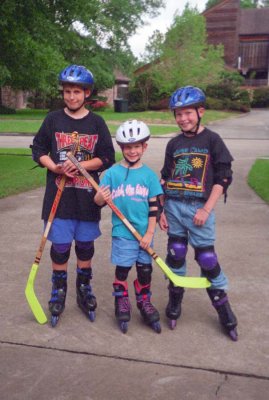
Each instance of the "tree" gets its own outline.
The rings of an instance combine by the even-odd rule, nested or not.
[[[128,0],[53,0],[2,0],[0,6],[0,38],[1,66],[0,85],[9,85],[17,89],[36,89],[43,92],[50,91],[52,86],[56,84],[56,76],[62,68],[71,63],[83,64],[93,71],[98,88],[109,87],[113,82],[113,67],[118,66],[127,69],[135,62],[127,42],[130,35],[134,33],[138,26],[143,25],[143,14],[157,15],[158,10],[163,4],[163,0],[138,0],[129,2]]]
[[[204,88],[210,83],[217,81],[220,73],[224,70],[223,51],[223,46],[216,46],[208,45],[207,41],[205,19],[196,8],[192,9],[187,5],[181,16],[176,16],[173,23],[167,33],[162,48],[162,53],[158,64],[151,66],[158,80],[160,93],[170,93],[178,87],[190,84]]]

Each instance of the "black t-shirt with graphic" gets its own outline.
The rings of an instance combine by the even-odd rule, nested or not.
[[[41,156],[45,155],[49,155],[56,164],[64,162],[67,158],[67,153],[72,150],[73,145],[72,132],[77,131],[79,139],[79,144],[76,157],[79,161],[89,160],[95,157],[101,158],[103,165],[101,170],[90,172],[94,179],[99,183],[99,172],[110,167],[115,161],[115,153],[110,133],[106,124],[103,118],[91,112],[83,118],[79,119],[72,118],[65,113],[63,109],[48,114],[33,141],[32,152],[34,160],[38,163]],[[72,179],[68,178],[57,210],[56,217],[64,219],[76,219],[84,221],[100,221],[100,208],[94,203],[93,198],[95,193],[88,181],[81,174]],[[47,220],[57,191],[57,185],[62,177],[48,170],[47,175],[46,189],[44,197],[42,212],[42,219]]]
[[[188,137],[183,134],[180,134],[168,142],[165,155],[164,165],[161,171],[162,178],[166,181],[165,188],[165,193],[167,197],[175,198],[179,199],[184,198],[207,200],[214,184],[220,183],[223,178],[231,178],[232,174],[231,165],[233,158],[220,136],[206,127],[202,132],[192,137]]]

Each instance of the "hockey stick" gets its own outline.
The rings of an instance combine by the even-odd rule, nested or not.
[[[36,254],[35,260],[31,268],[30,272],[25,289],[25,295],[31,310],[36,319],[39,324],[44,324],[48,321],[45,313],[39,301],[38,300],[34,290],[34,285],[40,262],[47,239],[52,223],[56,214],[57,209],[64,189],[67,177],[65,174],[61,178],[53,203],[48,219],[38,250]],[[78,133],[76,132],[72,133],[74,142],[72,152],[76,152],[78,145],[78,139],[77,141]]]
[[[156,263],[162,270],[169,280],[171,280],[175,286],[179,286],[189,288],[208,288],[211,284],[206,278],[200,277],[189,277],[176,275],[156,253],[150,246],[146,250],[150,256],[154,259]],[[133,226],[126,218],[112,201],[108,200],[106,202],[111,209],[130,231],[137,240],[141,241],[142,237],[139,233]],[[87,171],[77,160],[72,154],[68,153],[67,156],[74,164],[82,174],[90,183],[95,190],[98,190],[99,186],[92,177]]]

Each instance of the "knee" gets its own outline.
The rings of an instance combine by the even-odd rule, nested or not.
[[[83,261],[87,261],[92,259],[94,254],[94,241],[83,242],[81,241],[76,241],[75,248],[76,255],[79,260]]]
[[[72,243],[58,244],[52,243],[50,251],[50,255],[53,262],[56,264],[62,265],[68,262],[70,256],[71,244]]]
[[[220,265],[219,265],[217,256],[214,250],[214,246],[207,246],[209,247],[199,248],[195,248],[195,259],[198,263],[202,270],[204,275],[209,279],[213,279],[215,278],[220,274],[221,270]]]
[[[145,264],[138,262],[136,264],[137,273],[137,277],[138,281],[141,285],[146,285],[150,284],[151,280],[152,270],[152,264]]]
[[[180,268],[184,265],[188,248],[188,242],[186,238],[180,237],[169,237],[168,241],[167,250],[167,256],[166,260],[170,267],[174,269],[178,269]]]
[[[116,267],[115,276],[118,281],[122,281],[122,282],[127,280],[128,274],[131,268],[132,267],[125,267],[119,266],[117,265]]]

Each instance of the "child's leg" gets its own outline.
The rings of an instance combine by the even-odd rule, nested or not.
[[[151,298],[151,293],[150,289],[151,285],[152,265],[150,264],[144,264],[140,262],[136,263],[137,274],[137,278],[134,282],[135,294],[136,294],[137,306],[142,316],[146,323],[150,325],[160,334],[161,329],[159,324],[160,316],[158,311],[153,305],[150,300]]]
[[[82,310],[90,319],[92,322],[95,318],[95,314],[94,312],[97,306],[96,297],[94,296],[90,282],[92,278],[92,274],[91,261],[93,257],[94,253],[94,241],[84,241],[86,242],[76,240],[75,250],[77,257],[77,277],[76,282],[77,302],[79,306]]]
[[[113,285],[114,290],[113,295],[115,298],[115,315],[120,324],[122,323],[126,323],[130,320],[131,316],[130,314],[131,310],[131,305],[129,300],[128,289],[128,284],[127,280],[129,272],[131,269],[131,267],[127,267],[116,265],[115,278]],[[123,324],[122,329],[125,333],[127,330],[127,325]]]

